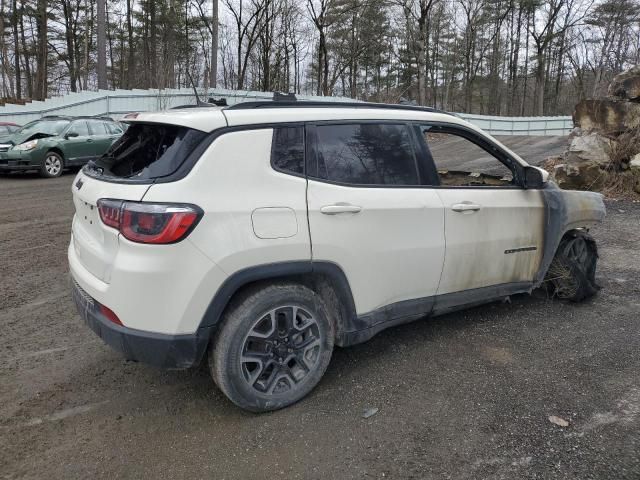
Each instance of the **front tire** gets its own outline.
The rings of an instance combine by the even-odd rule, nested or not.
[[[52,178],[59,177],[62,173],[64,166],[64,161],[62,157],[58,153],[50,151],[51,152],[47,152],[41,166],[40,171],[41,176],[45,178]]]
[[[248,291],[232,302],[224,316],[221,330],[210,346],[209,363],[211,374],[217,385],[230,400],[243,409],[255,412],[273,411],[291,405],[306,396],[321,379],[331,359],[334,340],[334,331],[327,307],[321,297],[309,288],[295,284],[277,284]]]
[[[580,231],[575,231],[566,235],[562,240],[546,275],[547,284],[551,286],[552,295],[562,299],[577,302],[584,300],[593,296],[600,288],[595,279],[595,275],[598,257],[597,249],[595,241],[588,233]]]

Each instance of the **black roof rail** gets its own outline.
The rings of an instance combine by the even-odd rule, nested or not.
[[[207,102],[203,102],[198,99],[197,103],[195,104],[182,105],[171,107],[170,110],[179,109],[187,109],[209,107],[214,107],[218,106],[223,107],[228,107],[227,99],[223,97],[217,99],[213,97],[209,97]]]
[[[64,115],[47,115],[40,118],[41,120],[43,119],[52,120],[56,119],[65,120],[88,119],[96,119],[101,120],[114,121],[112,117],[103,115],[80,115],[76,116]]]
[[[221,106],[215,103],[208,103],[200,102],[202,103],[194,104],[182,105],[171,107],[170,110],[181,109],[188,109],[203,108]],[[226,101],[225,99],[225,103],[226,105]]]
[[[274,101],[268,100],[263,101],[257,101],[241,102],[226,108],[228,110],[268,109],[273,108],[365,108],[395,110],[417,111],[453,115],[452,113],[429,107],[425,107],[409,105],[376,103],[370,102],[331,102],[298,100],[294,101],[284,100],[278,100]]]
[[[208,104],[216,106],[228,106],[227,99],[223,97],[217,99],[213,97],[210,97],[207,102]]]
[[[273,99],[271,99],[275,102],[295,102],[298,100],[294,93],[290,93],[274,92],[273,95]]]
[[[170,108],[170,110],[181,109],[190,109],[208,107],[213,107],[216,105],[210,104],[200,104],[192,105],[194,104],[190,104],[186,105],[181,105],[175,106]]]
[[[68,117],[73,120],[78,119],[92,119],[101,120],[114,121],[113,118],[105,115],[79,115],[81,116],[78,116]]]

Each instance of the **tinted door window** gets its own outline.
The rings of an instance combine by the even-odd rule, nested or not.
[[[72,133],[77,134],[77,136],[89,136],[89,132],[86,121],[77,121],[72,123],[67,132],[67,134]]]
[[[88,122],[91,132],[92,135],[97,136],[103,136],[108,135],[104,122],[96,120],[89,120]]]
[[[105,122],[105,125],[110,135],[119,135],[123,133],[121,129],[114,123],[109,122]]]
[[[280,127],[274,128],[272,146],[272,163],[275,168],[282,171],[297,174],[304,174],[304,131],[302,126],[298,127]]]
[[[317,176],[332,181],[357,185],[420,185],[409,129],[405,125],[364,123],[360,124],[323,125],[316,127],[317,145]]]

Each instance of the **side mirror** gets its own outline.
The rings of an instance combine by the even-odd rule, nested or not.
[[[524,170],[524,185],[526,189],[538,189],[543,188],[546,182],[547,182],[548,174],[540,168],[532,166],[526,166]]]
[[[77,137],[79,136],[77,132],[68,132],[65,136],[66,139]]]

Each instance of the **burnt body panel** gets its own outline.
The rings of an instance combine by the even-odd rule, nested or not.
[[[560,243],[565,234],[571,230],[583,228],[587,229],[601,223],[605,218],[606,210],[603,200],[603,195],[593,192],[561,190],[555,183],[549,182],[544,189],[540,190],[543,196],[545,208],[544,248],[542,260],[537,274],[534,280],[534,288],[539,286],[543,281]]]

